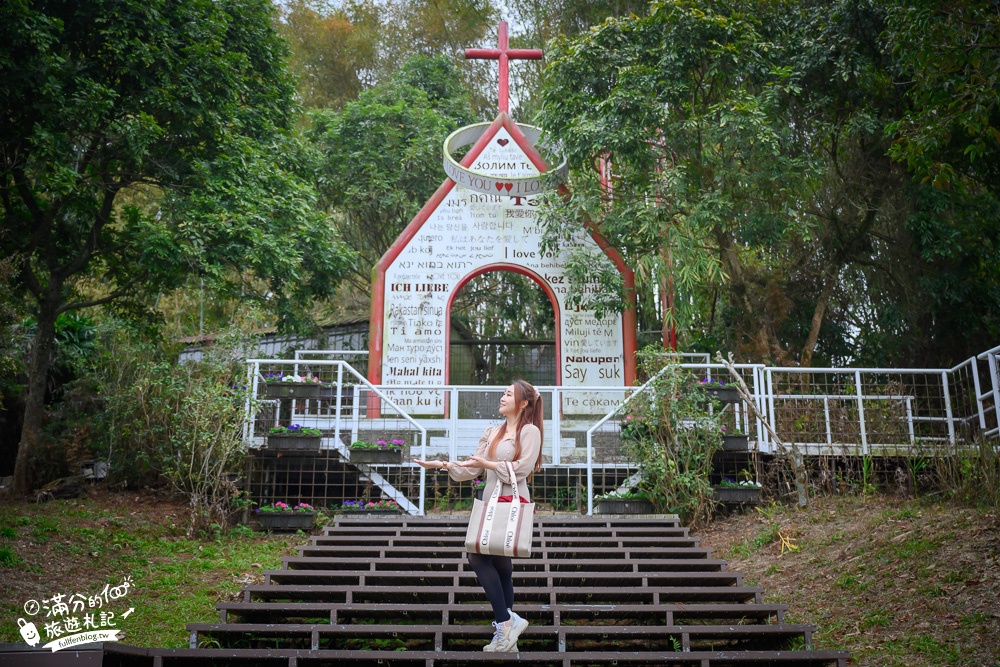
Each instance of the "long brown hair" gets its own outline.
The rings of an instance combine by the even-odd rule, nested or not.
[[[520,441],[520,431],[526,424],[534,424],[540,432],[540,444],[538,457],[534,465],[533,471],[541,470],[542,464],[542,449],[541,444],[544,440],[543,421],[543,403],[540,395],[534,387],[526,381],[518,379],[512,382],[515,405],[519,406],[527,400],[527,404],[519,414],[516,429],[513,460],[517,460],[521,454]],[[487,457],[495,457],[497,447],[503,436],[504,428],[498,427],[495,432],[487,452]]]

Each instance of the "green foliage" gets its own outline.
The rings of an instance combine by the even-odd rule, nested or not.
[[[0,166],[3,256],[18,256],[14,295],[26,298],[37,325],[28,373],[30,383],[14,485],[22,493],[31,486],[29,468],[39,452],[45,388],[57,315],[100,304],[130,316],[148,315],[158,293],[182,285],[192,273],[203,276],[215,289],[258,300],[274,310],[284,326],[302,324],[301,309],[314,298],[331,296],[348,259],[324,216],[314,210],[314,191],[295,171],[306,169],[299,150],[289,138],[293,107],[292,86],[282,63],[288,51],[273,27],[273,8],[267,0],[179,1],[98,0],[82,3],[13,1],[0,7],[0,143],[5,147]]]
[[[995,93],[1000,70],[1000,20],[995,3],[985,0],[896,0],[888,4],[886,37],[893,51],[898,80],[906,82],[906,96],[910,104],[905,113],[886,127],[887,134],[895,139],[890,151],[892,157],[907,164],[916,177],[939,188],[988,189],[997,195],[1000,157],[1000,100]]]
[[[23,319],[22,305],[18,302],[11,287],[16,268],[13,257],[4,257],[0,262],[0,400],[17,393],[23,380],[24,364],[21,349],[24,336],[19,324]]]
[[[165,226],[156,207],[116,206],[131,188],[147,182],[182,196],[194,195],[223,167],[258,157],[290,121],[291,87],[280,61],[286,50],[273,32],[269,3],[258,0],[206,3],[192,1],[183,3],[95,2],[74,8],[58,3],[6,3],[2,22],[5,32],[1,57],[5,122],[2,137],[10,158],[3,163],[0,179],[9,196],[4,198],[4,249],[33,259],[20,286],[40,298],[42,284],[60,285],[80,274],[103,276],[109,297],[134,296],[139,285],[173,282],[216,252],[227,249],[236,239],[216,245],[212,232],[191,220],[173,220],[180,228]],[[250,207],[275,195],[270,187],[245,205]],[[252,240],[244,236],[238,240],[252,251]],[[69,295],[64,305],[80,305]]]
[[[248,393],[245,384],[245,369],[240,362],[250,348],[249,337],[235,329],[220,337],[199,361],[180,364],[153,346],[130,337],[127,331],[106,329],[103,333],[103,355],[94,370],[104,402],[104,410],[97,420],[101,438],[95,445],[101,457],[109,462],[111,474],[117,482],[135,486],[156,482],[162,476],[189,499],[191,530],[225,524],[235,490],[227,474],[239,470],[244,454],[242,431]]]
[[[346,102],[355,98],[363,88],[362,71],[373,66],[376,60],[376,39],[378,28],[373,11],[364,11],[361,5],[354,5],[348,8],[329,8],[326,3],[313,0],[294,0],[280,5],[281,17],[279,31],[290,43],[289,71],[296,77],[298,96],[304,106],[313,108],[328,107],[339,108]]]
[[[549,45],[539,121],[566,151],[572,168],[569,200],[551,196],[543,211],[553,246],[563,241],[567,231],[589,218],[636,270],[639,329],[656,330],[676,322],[683,346],[711,345],[779,363],[857,363],[947,366],[976,352],[1000,333],[1000,276],[997,269],[996,178],[997,102],[993,89],[997,20],[985,3],[911,1],[807,3],[658,0],[645,15],[621,16]],[[946,191],[912,183],[912,175],[946,178],[951,167],[966,186]],[[591,306],[621,309],[626,301],[611,285]],[[610,172],[607,189],[594,168],[602,159]],[[574,269],[596,278],[584,257],[578,257]],[[666,302],[671,277],[676,291],[673,313]]]
[[[992,443],[980,440],[971,447],[959,447],[950,452],[929,457],[926,461],[921,457],[917,457],[933,475],[935,486],[941,493],[955,501],[984,508],[1000,508],[1000,453]]]
[[[786,47],[767,32],[767,15],[746,3],[656,2],[648,15],[609,20],[572,40],[557,40],[550,49],[548,74],[542,93],[541,124],[559,140],[573,166],[572,197],[567,203],[551,197],[545,212],[550,228],[575,224],[583,217],[599,222],[599,228],[637,271],[641,328],[659,328],[655,290],[665,293],[663,282],[672,271],[677,289],[686,295],[721,286],[725,280],[741,280],[744,272],[736,243],[738,230],[768,227],[770,239],[784,239],[802,232],[803,220],[777,212],[786,210],[789,193],[802,187],[815,170],[809,160],[787,148],[791,138],[782,109],[783,100],[796,89],[797,82],[787,67]],[[681,323],[691,322],[701,305],[697,300],[679,300],[677,316]],[[592,165],[603,156],[613,172],[611,190],[604,189]]]
[[[358,100],[346,105],[342,111],[318,110],[310,114],[311,126],[305,135],[315,150],[317,187],[322,207],[334,216],[335,224],[344,242],[359,253],[351,272],[351,280],[363,291],[367,291],[373,266],[442,181],[440,170],[440,151],[444,140],[451,131],[471,121],[471,113],[465,93],[457,83],[455,66],[445,58],[417,57],[407,62],[392,80],[362,93]]]
[[[650,497],[657,511],[678,514],[686,525],[696,525],[710,518],[713,507],[713,491],[709,481],[713,453],[721,447],[718,403],[712,400],[699,386],[697,377],[653,349],[648,349],[640,353],[643,371],[652,378],[647,388],[626,406],[628,412],[623,419],[622,440],[631,459],[640,466],[642,473],[639,489]]]
[[[11,547],[5,545],[0,547],[0,567],[11,568],[17,567],[23,564],[22,559],[15,553]]]

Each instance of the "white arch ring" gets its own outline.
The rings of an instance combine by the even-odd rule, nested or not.
[[[528,196],[559,185],[565,181],[568,171],[567,162],[565,158],[557,167],[541,174],[524,177],[499,177],[472,170],[462,165],[453,158],[451,154],[460,147],[473,143],[483,135],[493,123],[480,123],[462,128],[452,133],[444,142],[444,157],[443,164],[446,175],[458,184],[476,192],[507,196]],[[541,136],[541,130],[534,126],[516,124],[531,145],[536,145]]]

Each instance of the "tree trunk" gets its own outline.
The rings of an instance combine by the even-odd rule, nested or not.
[[[759,314],[750,297],[746,274],[743,269],[739,251],[730,234],[720,227],[715,227],[714,234],[720,250],[720,260],[729,278],[729,289],[734,299],[734,305],[743,307],[743,324],[737,324],[737,335],[746,332],[747,337],[755,342],[755,348],[752,352],[753,356],[773,359],[777,350],[780,354],[780,347],[777,343],[766,320],[766,313],[762,308]],[[756,328],[756,334],[749,333]]]
[[[666,270],[662,278],[661,291],[663,314],[663,323],[662,332],[664,348],[676,352],[677,348],[676,321],[674,307],[674,283],[672,253],[668,230],[666,243],[660,248]]]
[[[800,357],[800,365],[804,367],[810,366],[820,330],[832,291],[833,280],[831,278],[824,287],[816,304],[812,319],[810,331]]]
[[[39,446],[45,415],[45,398],[48,374],[52,363],[58,302],[54,299],[47,298],[39,301],[37,316],[37,328],[32,347],[28,376],[28,392],[20,441],[16,458],[13,480],[13,489],[16,494],[25,495],[31,491],[35,481],[33,477],[33,466]]]

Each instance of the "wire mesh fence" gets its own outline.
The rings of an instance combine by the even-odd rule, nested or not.
[[[764,394],[770,424],[780,439],[810,454],[840,455],[873,454],[888,456],[904,455],[915,450],[925,451],[946,450],[957,445],[970,444],[988,432],[982,396],[977,387],[983,379],[972,359],[952,369],[854,369],[766,368]],[[765,442],[762,451],[773,451]]]

